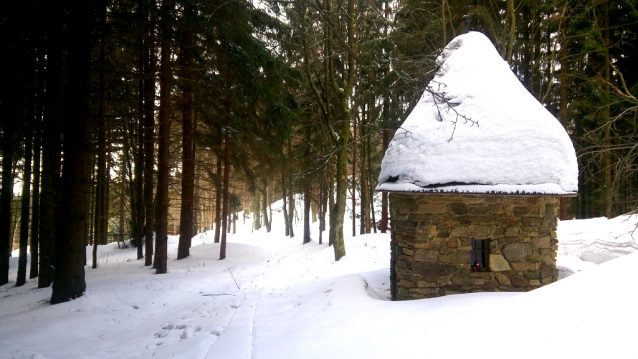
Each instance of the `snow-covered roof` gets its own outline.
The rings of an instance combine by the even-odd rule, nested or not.
[[[437,60],[440,69],[405,122],[396,132],[382,162],[377,191],[422,192],[503,193],[571,195],[578,192],[578,169],[574,147],[568,135],[558,120],[525,89],[496,50],[488,38],[476,31],[458,36],[450,42]]]

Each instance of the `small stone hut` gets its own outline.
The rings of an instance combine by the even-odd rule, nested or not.
[[[383,160],[377,190],[390,192],[391,232],[391,292],[394,300],[427,298],[453,294],[487,291],[527,291],[557,281],[556,256],[558,243],[556,232],[560,196],[575,196],[578,188],[578,169],[573,144],[561,124],[523,87],[487,37],[475,31],[459,36],[451,41],[437,60],[439,70],[408,118],[396,132]]]

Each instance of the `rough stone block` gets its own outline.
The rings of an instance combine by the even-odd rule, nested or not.
[[[452,277],[451,279],[453,284],[455,285],[466,286],[470,286],[474,285],[475,280],[473,278],[465,277]]]
[[[451,237],[467,237],[469,232],[468,229],[469,228],[465,226],[461,226],[459,227],[453,228],[451,232]]]
[[[442,262],[430,263],[432,262],[411,262],[411,269],[416,272],[426,274],[435,278],[451,275],[457,270],[457,266],[448,263]]]
[[[521,276],[512,276],[511,279],[512,285],[518,287],[526,287],[530,285],[529,281],[525,278]]]
[[[525,259],[532,254],[531,246],[527,243],[512,243],[505,246],[502,251],[503,254],[508,261],[513,262],[521,261]]]
[[[492,205],[480,205],[476,206],[472,206],[470,210],[470,213],[475,216],[481,216],[486,215],[490,213],[492,208]]]
[[[459,250],[446,256],[447,261],[451,263],[464,264],[469,264],[471,257],[471,253],[468,251],[463,251]]]
[[[448,211],[448,207],[447,204],[441,203],[430,203],[426,204],[421,204],[415,212],[415,213],[420,214],[428,214],[430,213],[435,214],[440,213],[444,213]]]
[[[538,237],[532,238],[531,243],[533,247],[542,248],[550,248],[551,244],[550,245],[551,240],[549,236],[544,236],[546,237]]]
[[[470,236],[476,239],[488,239],[490,235],[490,227],[488,226],[472,225],[469,228],[469,236]]]
[[[536,263],[524,262],[512,262],[511,265],[512,269],[516,271],[533,271],[538,269],[540,264]]]
[[[510,271],[512,269],[511,268],[509,264],[502,255],[496,254],[490,254],[489,257],[489,266],[491,271],[494,272]]]
[[[431,221],[434,216],[431,214],[421,214],[411,213],[408,215],[408,219],[412,221],[417,221],[425,223],[427,223],[431,222]]]
[[[465,215],[469,213],[469,208],[467,204],[461,203],[454,203],[450,205],[450,207],[453,213],[457,215]]]
[[[505,229],[504,236],[509,237],[518,236],[520,231],[520,228],[514,226],[510,226]]]
[[[439,255],[438,251],[431,250],[417,249],[415,252],[414,256],[414,260],[418,262],[424,261],[427,262],[435,262],[439,259]]]
[[[493,238],[502,238],[504,235],[504,228],[501,226],[493,226],[490,231],[490,237]]]
[[[491,208],[491,213],[496,214],[504,214],[505,212],[505,205],[501,203],[496,203],[498,204],[494,204]]]
[[[402,297],[406,297],[410,294],[409,293],[408,289],[402,287],[398,287],[400,288],[397,288],[398,295]]]
[[[494,224],[495,219],[493,216],[489,216],[485,215],[486,216],[476,216],[472,218],[472,223],[478,225],[490,225]]]
[[[437,287],[437,283],[430,282],[424,281],[418,281],[417,283],[417,287],[422,288],[426,288]]]
[[[426,295],[435,294],[439,294],[440,290],[441,289],[434,287],[436,288],[417,288],[411,289],[411,292]]]
[[[505,275],[501,273],[496,273],[494,274],[495,278],[501,286],[510,286],[511,284],[511,282],[509,278]]]
[[[439,250],[439,254],[442,255],[446,255],[452,253],[453,253],[457,250],[454,248],[444,247],[440,247]]]
[[[411,281],[405,280],[399,280],[397,284],[399,288],[400,287],[409,288],[415,287],[416,283]]]
[[[545,256],[540,264],[551,268],[555,268],[556,266],[556,262],[554,258],[552,258],[551,253],[550,254]]]
[[[541,219],[540,217],[526,216],[521,218],[521,222],[524,226],[533,227],[539,227],[541,224]]]
[[[495,280],[491,280],[489,281],[485,281],[483,288],[484,291],[490,291],[488,292],[496,291],[497,287],[498,286],[496,281]]]
[[[464,226],[468,226],[472,224],[472,217],[468,215],[463,215],[465,216],[459,216],[457,219],[460,225]]]

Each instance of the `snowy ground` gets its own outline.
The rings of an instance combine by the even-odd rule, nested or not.
[[[291,239],[284,237],[282,228],[275,223],[272,233],[251,232],[249,224],[238,226],[238,234],[230,236],[226,260],[218,261],[219,247],[207,233],[194,237],[190,258],[175,261],[177,237],[169,238],[169,274],[157,275],[135,259],[135,249],[118,250],[116,244],[99,248],[99,269],[87,269],[87,294],[74,301],[53,306],[48,304],[51,289],[36,289],[35,280],[18,289],[11,283],[0,287],[0,358],[383,358],[439,358],[488,357],[492,358],[571,357],[635,358],[636,324],[638,320],[638,254],[625,255],[638,249],[630,233],[638,220],[634,217],[561,222],[558,228],[561,247],[558,262],[562,280],[529,293],[481,293],[403,302],[389,302],[389,236],[378,234],[346,239],[347,257],[334,263],[332,248],[313,242],[303,246],[299,235]],[[15,280],[16,261],[13,257],[11,264],[11,281]]]

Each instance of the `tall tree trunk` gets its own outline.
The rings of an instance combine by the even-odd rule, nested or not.
[[[236,227],[237,213],[235,212],[233,212],[232,217],[232,234],[236,234]]]
[[[84,223],[87,219],[86,213],[88,164],[90,155],[89,108],[89,75],[91,59],[91,36],[96,10],[105,11],[103,2],[94,0],[78,3],[69,9],[69,45],[68,54],[66,103],[74,105],[67,107],[64,120],[64,166],[60,185],[61,193],[59,230],[56,234],[56,265],[51,300],[52,305],[68,301],[82,295],[86,288],[84,265],[85,258]]]
[[[154,27],[154,9],[144,7],[143,10],[146,21],[144,35],[144,117],[143,143],[144,153],[144,204],[145,212],[144,216],[145,246],[145,266],[151,266],[153,262],[154,243],[153,239],[155,216],[154,195],[153,197],[154,181],[154,154],[155,98],[155,42],[153,29]],[[148,2],[141,0],[144,6]]]
[[[138,86],[138,111],[136,141],[134,160],[134,195],[131,202],[135,203],[133,213],[134,222],[133,236],[137,251],[137,260],[142,259],[144,255],[143,239],[144,233],[144,208],[143,185],[144,141],[144,97],[145,93],[144,84],[145,71],[147,66],[145,52],[146,52],[145,43],[146,12],[143,4],[144,0],[138,0],[138,19],[139,23],[142,27],[138,35],[138,60],[137,64]]]
[[[3,124],[3,135],[2,139],[3,145],[2,178],[2,191],[0,197],[0,285],[8,283],[9,271],[9,263],[11,240],[11,205],[13,197],[13,177],[12,172],[13,150],[13,118]],[[4,110],[2,116],[8,114]]]
[[[320,188],[320,197],[319,202],[320,202],[319,225],[319,244],[322,244],[323,240],[323,233],[326,228],[326,214],[328,206],[328,187],[326,183],[326,177],[327,177],[324,173],[321,177]]]
[[[170,98],[171,78],[172,76],[170,59],[171,55],[170,42],[170,33],[171,29],[170,22],[171,10],[173,7],[173,1],[169,0],[162,3],[160,26],[162,31],[161,44],[160,95],[159,122],[159,127],[158,174],[158,182],[157,193],[159,205],[155,255],[157,259],[156,274],[162,274],[167,272],[168,205],[169,153],[170,117]]]
[[[568,76],[567,42],[567,22],[564,17],[561,21],[561,33],[558,35],[562,37],[562,41],[560,51],[560,63],[561,67],[560,74],[560,91],[559,116],[562,126],[567,130],[567,124],[569,95]],[[559,218],[562,220],[568,220],[568,208],[569,202],[567,197],[560,197],[560,211]]]
[[[306,174],[304,180],[304,227],[303,244],[309,243],[311,241],[310,234],[310,218],[311,196],[311,192],[310,179],[308,174]]]
[[[367,145],[367,167],[368,189],[368,195],[370,210],[371,218],[369,223],[367,227],[367,233],[371,232],[371,226],[375,234],[377,231],[377,225],[375,212],[374,201],[374,188],[371,183],[373,177],[371,165],[371,136],[368,136],[366,141]]]
[[[32,208],[31,231],[30,251],[31,255],[30,271],[29,278],[34,278],[38,276],[39,246],[40,200],[40,182],[41,160],[42,118],[44,90],[44,50],[39,54],[38,81],[38,86],[36,111],[34,130],[35,139],[33,148],[34,156],[34,165],[33,172],[34,176],[33,183]]]
[[[230,158],[231,148],[229,134],[231,123],[231,113],[230,98],[226,98],[226,117],[224,133],[224,166],[223,179],[222,216],[222,221],[220,245],[220,260],[226,259],[226,241],[228,224],[229,202],[229,187],[230,165]]]
[[[264,188],[262,192],[263,194],[262,211],[263,215],[262,217],[263,221],[263,225],[266,229],[266,232],[269,233],[271,228],[270,227],[270,223],[268,212],[268,185],[266,181],[264,181]]]
[[[327,179],[329,179],[328,190],[328,208],[330,208],[330,215],[329,220],[331,224],[332,213],[331,213],[334,206],[335,200],[335,196],[334,194],[335,190],[335,186],[334,167],[331,159],[328,163]],[[332,232],[329,227],[329,238],[328,245],[331,246],[333,245],[333,238],[330,233]]]
[[[281,186],[282,192],[282,201],[283,205],[282,207],[285,225],[285,235],[288,236],[290,232],[289,221],[289,216],[287,208],[287,183],[286,178],[287,178],[285,165],[284,167],[283,165],[281,173],[282,187]]]
[[[178,247],[177,259],[182,259],[188,257],[190,253],[191,239],[193,236],[193,214],[194,192],[194,178],[195,170],[194,166],[193,149],[194,145],[193,136],[193,119],[194,115],[193,104],[193,96],[192,63],[194,54],[193,43],[193,35],[191,27],[193,21],[193,10],[191,2],[185,2],[183,20],[184,32],[182,42],[181,67],[182,103],[182,127],[183,131],[182,152],[182,195],[180,217],[180,235]]]
[[[351,181],[352,197],[351,196],[352,204],[352,237],[356,236],[356,169],[357,165],[356,161],[357,157],[357,117],[356,113],[354,117],[353,130],[353,139],[351,148],[352,166],[352,177]]]
[[[41,203],[39,235],[40,243],[40,254],[38,288],[46,288],[52,284],[54,277],[54,242],[57,231],[55,224],[56,216],[56,208],[59,208],[56,193],[59,184],[60,172],[60,149],[61,98],[62,60],[63,49],[62,42],[62,24],[63,12],[61,6],[54,1],[47,6],[46,26],[47,32],[46,89],[44,103],[44,112],[42,154],[42,184]]]
[[[295,203],[293,189],[292,181],[288,181],[288,217],[289,221],[288,225],[289,229],[289,237],[292,238],[295,236],[293,227],[295,214]]]
[[[220,243],[221,225],[221,206],[223,194],[222,193],[222,160],[218,156],[216,163],[216,176],[215,191],[216,195],[215,202],[215,232],[214,243]]]
[[[336,199],[334,204],[330,213],[330,241],[334,247],[335,261],[345,256],[345,250],[343,230],[346,203],[347,183],[347,159],[348,155],[347,151],[347,147],[350,131],[350,118],[349,109],[347,105],[348,97],[342,94],[341,103],[342,108],[341,110],[340,125],[338,128],[338,132],[336,168]]]
[[[611,148],[612,144],[611,135],[611,104],[606,104],[602,110],[603,119],[605,127],[604,137],[603,166],[604,175],[603,182],[603,201],[605,214],[607,218],[613,218],[613,193],[612,170],[612,157]],[[610,69],[611,59],[609,54],[610,50],[609,7],[609,1],[602,4],[604,8],[602,30],[603,28],[603,44],[605,60],[603,72],[603,91],[606,96],[610,96],[611,67]]]
[[[336,148],[337,146],[336,175],[336,199],[331,211],[330,220],[330,238],[334,248],[335,258],[337,261],[346,255],[344,242],[343,227],[346,203],[347,185],[347,158],[348,154],[347,147],[350,135],[350,112],[349,101],[352,94],[356,69],[355,57],[357,49],[355,37],[355,0],[347,0],[346,26],[347,38],[347,72],[343,86],[337,85],[333,77],[332,82],[332,87],[338,95],[340,109],[335,128],[337,135]],[[331,70],[330,74],[335,74]]]
[[[29,99],[27,101],[25,137],[25,150],[23,174],[23,182],[21,202],[21,214],[20,229],[19,248],[18,269],[16,281],[16,286],[21,286],[26,283],[27,253],[29,230],[30,214],[31,173],[32,165],[33,111],[33,92],[31,86],[27,86]],[[36,258],[31,260],[38,260]]]
[[[9,273],[9,258],[11,254],[12,237],[11,224],[11,211],[13,196],[13,159],[13,153],[15,125],[19,118],[17,112],[18,93],[21,86],[20,81],[21,64],[24,51],[21,46],[24,46],[18,36],[5,30],[7,26],[19,26],[9,21],[9,24],[3,24],[3,30],[0,34],[4,50],[17,56],[8,56],[7,63],[11,69],[0,83],[0,120],[2,124],[2,187],[0,195],[0,285],[8,283]],[[3,23],[6,18],[3,14]]]

